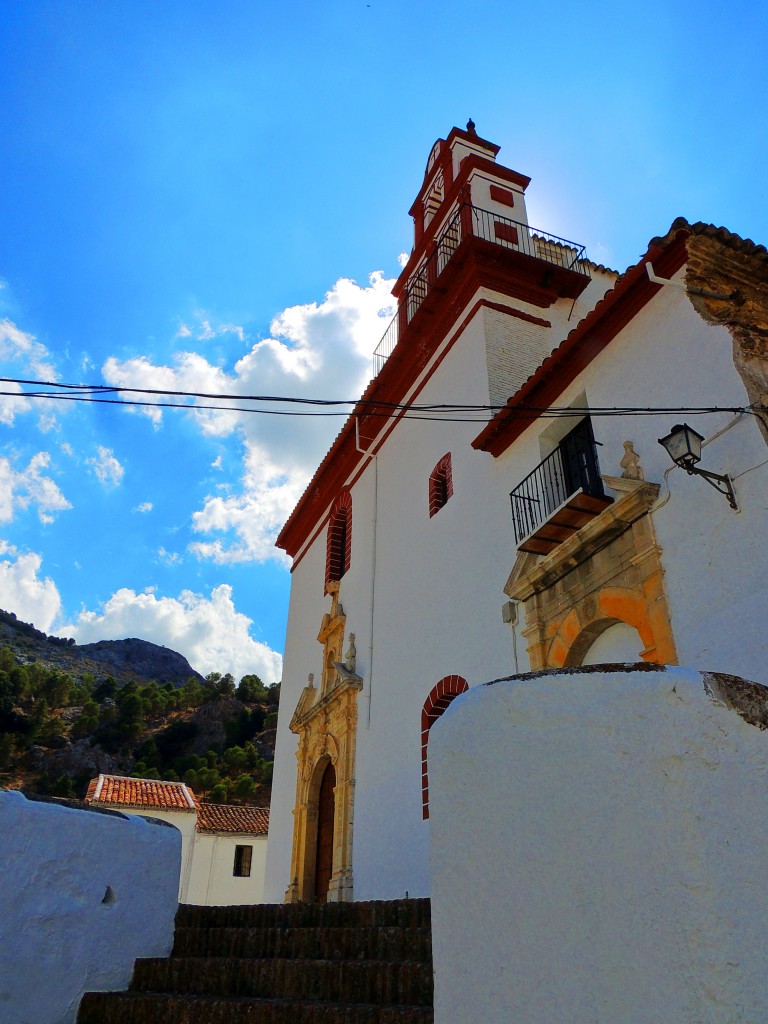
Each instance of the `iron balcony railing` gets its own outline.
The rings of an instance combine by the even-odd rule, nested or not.
[[[596,447],[589,419],[585,419],[510,493],[516,544],[520,544],[534,533],[577,491],[600,498],[606,496],[598,464]]]
[[[408,324],[465,237],[472,236],[527,255],[559,267],[571,270],[589,277],[590,273],[584,246],[510,219],[499,214],[464,203],[457,208],[447,225],[437,237],[429,254],[409,278],[400,307],[374,352],[374,375],[378,374],[397,343],[400,327]]]

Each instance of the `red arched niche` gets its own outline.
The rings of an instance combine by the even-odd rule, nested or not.
[[[451,702],[458,696],[469,688],[467,681],[459,675],[451,675],[443,678],[431,690],[423,706],[421,716],[422,776],[422,810],[424,820],[429,817],[428,759],[427,757],[429,732],[433,724],[445,711]]]

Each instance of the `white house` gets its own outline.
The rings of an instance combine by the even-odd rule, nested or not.
[[[95,807],[102,807],[164,820],[174,825],[182,836],[179,902],[196,905],[242,905],[262,902],[269,818],[269,810],[260,807],[212,804],[198,801],[192,790],[184,783],[129,778],[102,774],[90,782],[85,801]]]
[[[415,234],[413,252],[394,288],[399,311],[377,350],[374,377],[277,539],[293,561],[264,899],[366,900],[430,894],[428,729],[456,695],[475,684],[531,669],[641,660],[765,679],[767,595],[764,540],[768,482],[765,405],[768,388],[768,257],[764,248],[719,228],[677,220],[622,276],[589,262],[581,246],[529,225],[524,202],[529,178],[495,162],[498,147],[480,138],[471,123],[435,143],[411,213]],[[701,464],[711,476],[686,474],[657,441],[687,423],[703,441]]]

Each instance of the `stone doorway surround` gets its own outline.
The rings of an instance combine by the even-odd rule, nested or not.
[[[339,599],[339,583],[332,580],[327,586],[332,602],[331,611],[324,615],[317,640],[323,645],[323,670],[320,688],[315,687],[312,673],[302,692],[289,728],[300,737],[297,755],[297,780],[291,872],[291,882],[285,894],[286,902],[314,901],[315,892],[315,873],[318,832],[318,812],[321,782],[330,762],[335,773],[332,872],[327,895],[328,902],[347,902],[353,900],[352,846],[355,760],[358,711],[356,698],[364,683],[355,671],[356,657],[353,634],[349,634],[349,644],[344,662],[342,658],[346,617]]]
[[[597,517],[544,557],[520,552],[505,587],[505,594],[522,604],[525,614],[524,634],[532,670],[578,666],[599,634],[619,621],[636,628],[644,645],[641,655],[643,661],[677,665],[677,656],[663,581],[664,571],[650,513],[660,491],[659,484],[604,475],[605,486],[621,495]]]

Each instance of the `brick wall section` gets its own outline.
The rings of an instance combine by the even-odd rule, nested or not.
[[[447,502],[453,496],[452,469],[451,453],[449,452],[441,458],[434,468],[429,478],[429,515],[431,519]]]
[[[505,313],[495,309],[486,307],[483,312],[490,402],[495,405],[504,405],[509,397],[515,394],[551,351],[552,343],[551,325],[549,321],[518,311],[514,314]]]
[[[325,592],[330,581],[339,581],[349,569],[351,561],[352,515],[352,504],[351,493],[345,489],[337,498],[332,508],[328,524],[325,581]]]
[[[428,761],[427,756],[429,731],[434,723],[445,711],[451,702],[458,696],[469,688],[466,680],[458,675],[450,675],[441,679],[431,691],[424,704],[421,715],[422,778],[422,804],[423,818],[428,819],[429,813]]]

